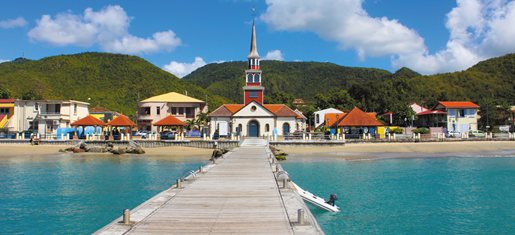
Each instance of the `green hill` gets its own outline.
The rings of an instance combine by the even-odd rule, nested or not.
[[[0,64],[0,88],[8,89],[14,98],[20,98],[30,92],[37,97],[41,97],[45,99],[73,99],[86,101],[90,98],[91,107],[100,106],[129,115],[133,115],[137,107],[137,102],[151,96],[173,91],[181,93],[188,91],[188,95],[204,100],[208,95],[208,101],[211,107],[215,107],[226,101],[223,97],[210,95],[205,89],[182,80],[171,74],[136,56],[104,53],[82,53],[80,54],[54,56],[36,60],[18,59],[14,61]]]
[[[265,96],[272,99],[283,93],[291,94],[298,98],[302,98],[309,101],[314,101],[314,96],[319,93],[326,91],[334,87],[345,88],[349,88],[352,84],[360,82],[364,80],[375,80],[388,78],[391,74],[390,72],[383,70],[367,68],[357,68],[340,66],[330,63],[306,62],[262,61],[261,66],[263,70],[263,84],[266,89]],[[212,93],[222,95],[236,102],[242,102],[242,87],[244,84],[244,73],[246,66],[246,62],[228,62],[217,64],[210,64],[198,69],[182,79],[205,88]]]
[[[309,116],[312,111],[318,108],[334,107],[345,109],[356,105],[367,111],[380,112],[392,111],[399,114],[397,122],[412,116],[406,105],[414,101],[432,108],[440,100],[470,100],[478,103],[515,104],[515,54],[509,54],[504,56],[483,61],[465,71],[424,76],[407,68],[401,68],[393,74],[384,70],[368,68],[355,68],[336,65],[331,63],[262,61],[261,66],[263,70],[263,82],[266,89],[264,98],[269,102],[280,102],[290,104],[294,98],[301,98],[310,104],[302,108]],[[210,64],[195,71],[183,79],[206,89],[212,93],[219,94],[235,102],[242,102],[242,87],[244,83],[244,71],[246,66],[245,62],[227,62],[229,63]]]

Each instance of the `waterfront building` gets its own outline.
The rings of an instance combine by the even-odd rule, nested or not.
[[[344,113],[343,111],[333,108],[328,108],[326,109],[325,109],[317,111],[314,112],[314,127],[317,128],[319,127],[326,122],[326,120],[325,115],[330,113],[335,114],[340,114],[340,115]]]
[[[88,107],[90,103],[74,100],[15,100],[13,112],[7,123],[7,128],[11,131],[18,132],[28,130],[42,134],[56,134],[57,129],[60,128],[70,127],[71,123],[89,115]]]
[[[264,104],[264,93],[265,89],[262,85],[262,71],[260,67],[260,57],[258,53],[257,48],[255,24],[253,22],[252,26],[250,51],[247,57],[248,61],[247,68],[245,71],[245,85],[243,88],[243,104],[223,104],[208,115],[210,119],[210,136],[227,136],[236,135],[254,137],[278,135],[278,136],[287,135],[296,131],[303,131],[304,125],[300,124],[305,118],[284,104]]]
[[[94,107],[89,110],[90,115],[106,123],[112,120],[120,115],[118,112],[108,110],[108,109],[101,107]]]
[[[377,114],[374,112],[370,112],[368,113],[363,111],[357,107],[355,107],[347,113],[344,112],[340,113],[327,113],[324,115],[325,119],[326,128],[328,128],[331,134],[338,134],[345,133],[347,138],[361,138],[363,134],[369,134],[373,137],[375,137],[377,133],[378,127],[384,125],[383,123],[377,120]]]
[[[160,120],[170,115],[172,115],[182,121],[193,120],[201,113],[207,113],[208,107],[206,102],[192,97],[174,92],[167,93],[148,98],[138,103],[137,120],[137,125],[140,130],[147,130],[157,132],[158,127],[151,124]]]
[[[478,129],[478,114],[479,105],[469,101],[440,101],[436,106],[429,110],[418,113],[417,114],[419,126],[430,127],[441,127],[445,128],[444,132],[455,132],[464,133],[476,130]]]
[[[6,128],[9,120],[10,120],[14,113],[14,104],[16,100],[14,99],[0,99],[0,128]]]

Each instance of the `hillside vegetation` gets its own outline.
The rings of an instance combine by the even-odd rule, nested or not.
[[[11,97],[18,98],[71,99],[90,102],[92,107],[100,106],[129,115],[134,115],[137,107],[137,102],[151,96],[173,91],[181,93],[187,91],[189,96],[204,100],[207,94],[209,105],[214,108],[227,100],[219,96],[213,96],[197,85],[185,82],[173,75],[136,56],[104,53],[80,53],[82,54],[54,56],[36,60],[18,59],[14,61],[0,64],[0,88],[8,90]]]
[[[260,64],[263,70],[263,83],[266,89],[264,98],[269,102],[278,102],[291,104],[294,98],[302,98],[309,104],[301,108],[309,115],[313,111],[319,108],[336,107],[342,109],[349,109],[356,105],[367,111],[382,113],[392,111],[397,114],[395,119],[398,123],[413,115],[407,107],[410,102],[417,102],[428,107],[434,106],[438,101],[451,100],[470,100],[482,104],[515,104],[515,54],[510,54],[484,61],[464,71],[427,76],[423,76],[407,68],[401,68],[393,74],[387,71],[378,69],[345,67],[329,63],[264,61]],[[201,68],[183,79],[200,86],[213,93],[220,94],[235,102],[241,102],[245,66],[245,62],[227,62],[229,63],[211,64]]]

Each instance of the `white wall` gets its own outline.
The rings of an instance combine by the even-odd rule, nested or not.
[[[343,113],[343,112],[337,109],[331,108],[327,108],[329,109],[326,109],[314,112],[314,118],[315,128],[319,127],[319,126],[325,122],[325,114],[330,113]],[[318,121],[317,119],[317,115],[319,115]]]

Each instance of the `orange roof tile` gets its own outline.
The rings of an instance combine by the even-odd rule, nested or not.
[[[105,126],[106,124],[102,121],[98,119],[91,115],[89,115],[85,117],[74,122],[69,125],[73,126]]]
[[[170,115],[158,121],[153,124],[155,126],[186,126],[186,123],[185,123],[172,115]]]
[[[234,114],[235,113],[244,107],[244,105],[242,104],[224,104],[223,106],[232,113]]]
[[[326,124],[324,125],[331,127],[331,126],[335,126],[335,124],[341,120],[345,115],[345,113],[326,113],[325,116],[325,120],[324,120]]]
[[[108,122],[107,125],[112,126],[116,126],[127,127],[125,126],[133,127],[137,126],[134,122],[130,120],[127,116],[123,115],[119,115],[119,116]]]
[[[338,126],[353,126],[357,127],[368,126],[382,126],[383,124],[374,117],[374,118],[368,113],[366,113],[360,109],[356,107],[355,106],[349,113],[345,115],[341,121],[339,122]]]
[[[468,101],[440,101],[439,104],[447,108],[479,108],[480,106],[472,102]]]
[[[275,115],[281,117],[297,117],[297,113],[287,106],[283,104],[264,104],[264,107],[267,109]]]

